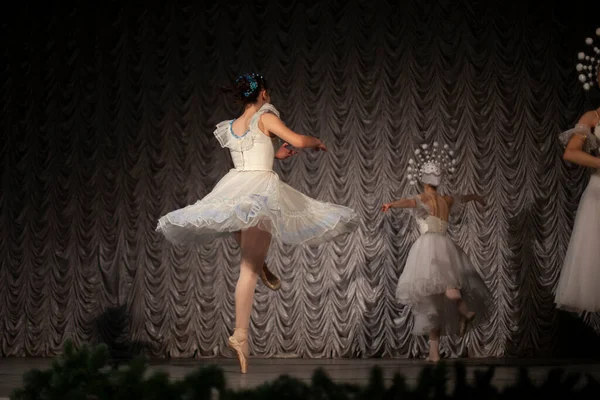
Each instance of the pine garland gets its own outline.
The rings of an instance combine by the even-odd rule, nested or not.
[[[552,370],[543,384],[537,387],[530,378],[526,368],[521,368],[515,384],[500,391],[492,385],[494,366],[484,371],[476,371],[474,384],[468,384],[466,367],[460,363],[455,364],[455,383],[453,391],[448,389],[447,365],[441,363],[435,367],[426,367],[422,370],[416,387],[409,387],[401,374],[395,374],[391,386],[385,387],[382,368],[376,367],[372,369],[368,385],[363,387],[356,385],[334,383],[321,368],[316,370],[310,385],[286,375],[251,390],[235,391],[226,388],[226,380],[222,370],[214,366],[202,367],[180,381],[171,381],[167,373],[159,372],[147,376],[147,360],[141,356],[118,368],[109,368],[109,352],[107,346],[101,345],[92,350],[86,345],[77,351],[71,342],[67,342],[62,357],[54,362],[51,368],[45,371],[33,370],[25,374],[23,388],[14,391],[11,400],[159,400],[185,400],[208,399],[230,400],[239,399],[279,399],[296,400],[329,399],[334,400],[357,399],[375,400],[380,399],[487,399],[541,398],[597,399],[600,392],[600,386],[594,378],[588,375],[582,378],[581,374],[567,374],[561,369]]]

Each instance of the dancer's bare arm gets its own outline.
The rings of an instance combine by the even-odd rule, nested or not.
[[[296,133],[290,129],[274,114],[267,113],[262,115],[260,121],[264,128],[263,132],[268,132],[277,136],[286,142],[297,148],[314,148],[312,149],[327,151],[327,147],[325,145],[320,139],[313,137]]]
[[[462,195],[456,196],[457,199],[458,198],[460,202],[464,203],[473,202],[473,201],[485,206],[485,200],[482,196],[475,194],[465,194],[467,195]],[[455,201],[455,197],[452,196],[444,196],[444,198],[450,207],[451,206],[453,205]]]
[[[401,199],[394,202],[384,204],[382,207],[382,212],[386,212],[387,211],[391,208],[416,208],[417,204],[416,200],[412,199]]]
[[[583,150],[583,146],[586,140],[586,136],[583,134],[574,134],[569,141],[563,154],[563,159],[578,165],[596,169],[600,169],[600,158],[594,156],[589,154]],[[590,130],[598,123],[596,114],[593,110],[584,114],[579,120],[578,124],[586,126],[590,128]]]

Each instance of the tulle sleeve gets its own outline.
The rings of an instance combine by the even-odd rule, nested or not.
[[[229,128],[231,121],[223,121],[216,125],[216,128],[213,133],[215,137],[219,142],[219,144],[223,147],[228,147],[229,141]]]
[[[424,219],[428,217],[430,215],[431,211],[428,205],[424,202],[422,200],[420,195],[416,195],[411,198],[411,199],[415,200],[416,204],[416,208],[412,209],[413,215],[416,219]]]
[[[254,136],[250,134],[247,134],[242,137],[234,137],[231,131],[231,125],[233,122],[233,120],[229,120],[218,123],[213,133],[216,138],[220,144],[224,148],[228,148],[233,151],[244,151],[248,150],[253,147],[254,141]]]
[[[590,153],[594,150],[600,149],[600,142],[596,136],[591,133],[591,129],[588,125],[578,124],[573,128],[563,132],[559,136],[559,140],[562,145],[566,147],[573,135],[578,135],[585,138],[585,141],[583,147],[583,151]]]

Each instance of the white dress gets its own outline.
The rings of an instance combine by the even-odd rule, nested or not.
[[[600,170],[596,170],[592,175],[579,203],[574,225],[558,283],[555,292],[555,301],[557,308],[575,312],[587,311],[592,312],[600,312]],[[579,126],[561,134],[561,141],[566,145],[572,135],[578,133],[588,136],[583,150],[590,152],[598,148],[600,136],[600,123],[595,127],[593,137],[589,128]]]
[[[259,130],[258,123],[261,115],[267,112],[280,116],[278,112],[271,104],[265,104],[251,119],[248,131],[242,136],[234,135],[232,128],[233,120],[224,121],[218,124],[214,133],[221,146],[229,149],[235,167],[227,173],[207,196],[193,204],[169,213],[159,219],[157,229],[169,241],[176,244],[187,243],[197,243],[252,227],[258,227],[271,233],[273,238],[288,244],[319,244],[351,232],[357,228],[359,221],[357,213],[349,208],[312,199],[280,181],[279,177],[273,170],[276,140],[268,137]]]
[[[480,273],[474,266],[467,255],[447,236],[448,222],[432,214],[431,208],[416,195],[417,206],[413,214],[417,221],[421,235],[410,249],[404,269],[397,284],[396,295],[398,302],[409,307],[413,317],[413,335],[426,335],[433,329],[439,329],[441,335],[450,335],[459,333],[460,317],[455,303],[449,300],[445,295],[446,289],[460,289],[462,298],[470,310],[476,313],[475,319],[470,327],[485,319],[492,297]]]

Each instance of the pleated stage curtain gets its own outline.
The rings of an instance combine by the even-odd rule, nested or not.
[[[361,228],[346,238],[317,247],[294,247],[273,243],[267,262],[284,284],[278,293],[258,284],[251,326],[251,353],[259,356],[346,357],[414,357],[427,352],[426,338],[411,336],[412,319],[394,300],[395,287],[418,229],[408,212],[380,213],[380,206],[410,192],[404,170],[415,146],[436,140],[453,146],[461,163],[450,187],[454,193],[480,193],[488,200],[484,209],[469,204],[453,222],[450,235],[481,269],[494,296],[493,318],[462,340],[446,339],[441,343],[446,355],[478,357],[553,355],[559,336],[552,294],[566,250],[579,198],[589,174],[562,161],[558,133],[572,126],[583,111],[590,108],[575,73],[577,37],[556,3],[447,0],[366,1],[346,0],[305,2],[291,0],[276,2],[189,2],[144,9],[109,2],[96,9],[59,9],[51,5],[7,12],[2,27],[5,38],[0,86],[2,180],[0,198],[0,351],[3,356],[51,356],[60,353],[67,338],[78,344],[108,342],[115,351],[145,350],[154,357],[230,356],[224,342],[234,328],[234,291],[239,269],[239,252],[233,239],[218,239],[191,249],[167,244],[155,231],[158,217],[203,198],[229,169],[228,155],[212,135],[215,124],[240,112],[218,90],[242,72],[261,71],[273,88],[273,101],[289,128],[321,138],[329,146],[329,153],[303,152],[275,166],[282,180],[311,197],[355,208],[362,218]],[[578,24],[577,35],[592,35],[596,26]],[[581,319],[597,330],[600,320],[593,315]]]

